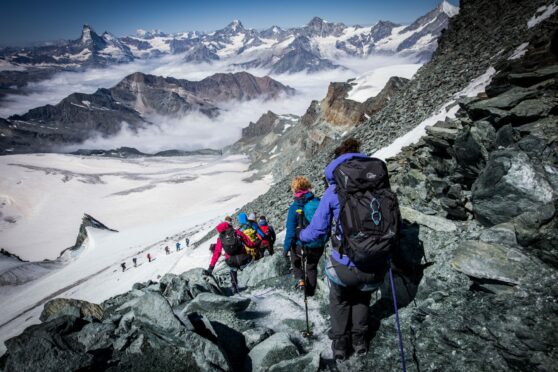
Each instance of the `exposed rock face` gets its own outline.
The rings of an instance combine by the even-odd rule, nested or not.
[[[371,97],[362,103],[345,98],[352,87],[349,83],[330,83],[327,95],[322,101],[312,101],[307,111],[300,119],[293,116],[278,116],[271,112],[265,114],[256,122],[243,129],[242,138],[228,149],[233,152],[239,152],[248,154],[252,162],[251,168],[256,169],[263,173],[272,172],[277,179],[281,179],[286,174],[290,172],[299,162],[313,157],[336,138],[340,138],[344,132],[364,122],[369,116],[374,114],[395,97],[408,80],[403,78],[392,77],[377,96]]]
[[[39,319],[44,322],[63,316],[69,315],[80,318],[89,317],[100,321],[103,320],[104,312],[101,306],[84,301],[69,299],[53,299],[46,303]]]
[[[112,136],[121,130],[124,122],[132,130],[137,130],[152,124],[149,119],[153,114],[169,117],[178,117],[192,111],[198,111],[210,117],[214,117],[219,114],[218,104],[230,100],[246,100],[275,98],[282,94],[295,94],[295,90],[268,77],[257,77],[245,72],[212,75],[200,81],[190,81],[144,74],[138,72],[129,75],[111,89],[100,89],[92,94],[73,93],[56,105],[47,105],[33,109],[22,115],[14,115],[8,120],[0,119],[1,147],[1,154],[39,151],[53,151],[58,146],[82,142],[95,135]]]
[[[242,129],[242,138],[244,139],[266,135],[271,132],[275,123],[279,116],[269,110],[268,112],[262,115],[255,123],[251,122],[248,127]]]
[[[69,249],[73,250],[81,248],[82,244],[87,238],[87,232],[86,228],[89,227],[106,230],[114,232],[119,232],[106,226],[102,223],[88,214],[84,214],[82,218],[82,222],[80,226],[78,235],[76,239],[76,242],[73,247],[69,248]]]

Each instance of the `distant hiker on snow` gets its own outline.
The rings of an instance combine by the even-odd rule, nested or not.
[[[165,251],[168,256],[170,253],[170,248],[167,246],[165,246]]]
[[[176,250],[177,252],[180,251],[181,246],[180,242],[177,242],[176,245]]]
[[[270,225],[268,223],[265,216],[261,215],[259,219],[258,224],[263,233],[262,235],[258,234],[261,240],[260,253],[263,258],[266,249],[271,256],[274,252],[273,247],[276,240],[276,235],[273,227]]]
[[[137,267],[137,259],[135,256],[133,259],[133,263],[134,267]]]
[[[122,271],[124,272],[126,269],[126,264],[125,263],[121,263]]]
[[[372,292],[379,288],[388,269],[388,262],[391,250],[398,238],[400,219],[397,198],[390,188],[386,165],[383,161],[371,158],[359,152],[360,142],[354,139],[346,139],[334,152],[335,159],[325,168],[325,175],[329,184],[311,221],[309,226],[300,232],[299,237],[302,242],[311,242],[329,235],[334,219],[336,227],[332,237],[332,251],[326,262],[326,275],[330,283],[330,310],[332,347],[334,358],[342,360],[347,359],[351,345],[357,355],[366,354],[368,347],[366,337],[368,329],[369,306]],[[358,233],[359,239],[354,238]]]
[[[190,242],[189,238],[187,238],[185,239],[186,247],[189,247]]]
[[[294,200],[289,208],[286,223],[286,233],[284,243],[284,250],[283,254],[287,258],[290,251],[290,263],[292,266],[294,276],[297,281],[295,286],[297,289],[306,290],[306,294],[310,296],[314,294],[317,282],[317,271],[318,263],[324,251],[324,247],[328,236],[327,234],[303,245],[297,238],[297,232],[307,225],[312,219],[320,201],[311,191],[312,186],[309,180],[303,176],[299,176],[294,178],[291,184],[291,189],[294,195]],[[307,284],[304,279],[303,258],[306,259],[306,268]]]
[[[227,222],[221,222],[216,228],[219,234],[211,260],[209,267],[205,272],[207,275],[211,275],[218,260],[223,250],[225,251],[225,261],[229,267],[232,286],[235,293],[239,293],[237,273],[238,270],[242,270],[247,264],[251,262],[252,258],[246,251],[246,247],[255,247],[255,243],[239,229],[235,230],[231,224]]]
[[[152,261],[152,257],[150,253],[148,253],[147,256],[148,262],[151,262]]]

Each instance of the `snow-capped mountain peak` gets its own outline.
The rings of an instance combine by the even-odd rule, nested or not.
[[[235,19],[225,28],[234,32],[241,32],[245,30],[245,29],[243,25],[240,20]]]
[[[92,34],[96,34],[95,33],[91,26],[90,26],[86,24],[83,26],[81,37],[80,40],[82,44],[85,44],[92,41]]]
[[[443,0],[438,7],[439,11],[444,13],[450,18],[458,14],[459,12],[459,7],[453,5],[447,1]]]

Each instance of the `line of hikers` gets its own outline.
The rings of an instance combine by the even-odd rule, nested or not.
[[[305,296],[313,296],[316,289],[318,264],[324,252],[326,244],[331,239],[331,249],[325,260],[325,274],[329,283],[329,307],[331,326],[330,335],[334,359],[345,360],[352,350],[356,355],[365,355],[369,349],[367,339],[371,294],[380,288],[386,275],[391,267],[391,256],[399,240],[401,219],[397,197],[390,187],[387,168],[385,162],[360,153],[360,141],[351,138],[344,141],[333,153],[333,160],[325,167],[325,176],[328,186],[321,199],[312,193],[312,185],[306,177],[298,176],[293,179],[291,185],[294,199],[288,210],[283,254],[290,264],[296,281],[296,288],[304,290]],[[261,256],[265,233],[261,232],[252,213],[248,218],[242,213],[237,216],[241,228],[234,230],[230,217],[216,227],[219,234],[207,273],[211,274],[223,248],[230,272],[233,289],[238,293],[237,271],[242,269],[253,260]],[[268,249],[273,255],[273,242]]]
[[[153,255],[149,252],[145,255],[149,263],[151,263],[154,259]],[[137,257],[132,257],[133,266],[135,269],[138,265],[138,261]],[[178,252],[183,249],[180,242],[176,242],[176,251]],[[163,248],[167,256],[171,253],[168,245]],[[122,262],[120,265],[121,268],[123,273],[126,269],[126,262]],[[189,238],[185,238],[185,242],[187,248],[188,247],[190,242]]]

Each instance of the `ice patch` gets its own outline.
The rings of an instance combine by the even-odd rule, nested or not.
[[[528,28],[531,28],[537,25],[551,16],[558,10],[558,6],[556,3],[552,3],[552,4],[539,7],[536,12],[533,16],[527,23]]]
[[[356,79],[351,83],[353,86],[346,98],[358,102],[364,102],[369,98],[377,95],[381,91],[392,76],[397,76],[411,79],[419,68],[423,65],[420,64],[403,64],[399,65],[387,66],[378,68]]]
[[[518,59],[522,57],[526,54],[527,48],[529,44],[529,42],[524,42],[516,48],[512,54],[508,59],[509,60],[513,60]]]

